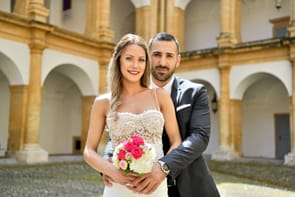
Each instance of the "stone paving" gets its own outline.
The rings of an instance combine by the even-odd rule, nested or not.
[[[69,156],[65,157],[50,157],[49,163],[44,165],[20,165],[12,159],[0,159],[0,197],[38,197],[42,196],[55,197],[84,197],[101,196],[103,188],[99,175],[85,163],[82,160],[82,156]],[[244,179],[213,172],[213,175],[216,181],[222,197],[295,197],[295,191],[289,191],[282,189],[269,187],[248,179]]]

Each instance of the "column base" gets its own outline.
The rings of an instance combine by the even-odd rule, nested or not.
[[[4,150],[0,150],[0,157],[5,157],[5,151]]]
[[[295,166],[295,151],[293,151],[284,156],[284,164],[286,165],[290,165]]]
[[[41,163],[48,162],[48,152],[47,152],[43,149],[40,148],[38,144],[25,144],[24,147],[24,149],[16,153],[16,158],[18,161],[32,164],[33,163]]]
[[[229,161],[234,159],[238,157],[238,156],[234,151],[229,148],[220,147],[218,150],[213,153],[212,154],[211,158],[212,160],[223,161]]]

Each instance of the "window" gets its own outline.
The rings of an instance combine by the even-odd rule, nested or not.
[[[273,38],[277,38],[288,37],[289,35],[288,29],[289,19],[291,17],[287,16],[285,17],[278,18],[272,19],[270,20],[270,24],[271,22],[273,26]]]
[[[73,146],[72,150],[73,154],[77,154],[81,153],[81,148],[82,150],[81,144],[81,140],[80,136],[73,136]]]

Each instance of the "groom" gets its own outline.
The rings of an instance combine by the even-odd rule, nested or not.
[[[179,147],[163,157],[153,168],[152,173],[140,177],[130,184],[130,189],[139,193],[149,194],[153,192],[167,175],[168,181],[168,189],[169,197],[218,197],[220,196],[215,183],[207,166],[206,161],[202,155],[208,144],[210,136],[210,116],[207,91],[203,85],[194,83],[178,77],[174,75],[176,68],[179,66],[181,58],[179,52],[179,44],[175,37],[167,33],[162,32],[155,35],[149,42],[149,50],[151,59],[152,81],[152,88],[160,87],[165,89],[170,92],[175,107],[179,128],[183,142]],[[163,147],[165,155],[169,147],[169,141],[165,131],[163,132]]]

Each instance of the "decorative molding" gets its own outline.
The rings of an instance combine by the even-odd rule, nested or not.
[[[185,10],[186,6],[192,1],[190,0],[175,0],[175,6],[180,8],[184,10]]]
[[[150,4],[150,0],[131,0],[131,1],[136,8],[144,7],[145,6],[149,6]]]

